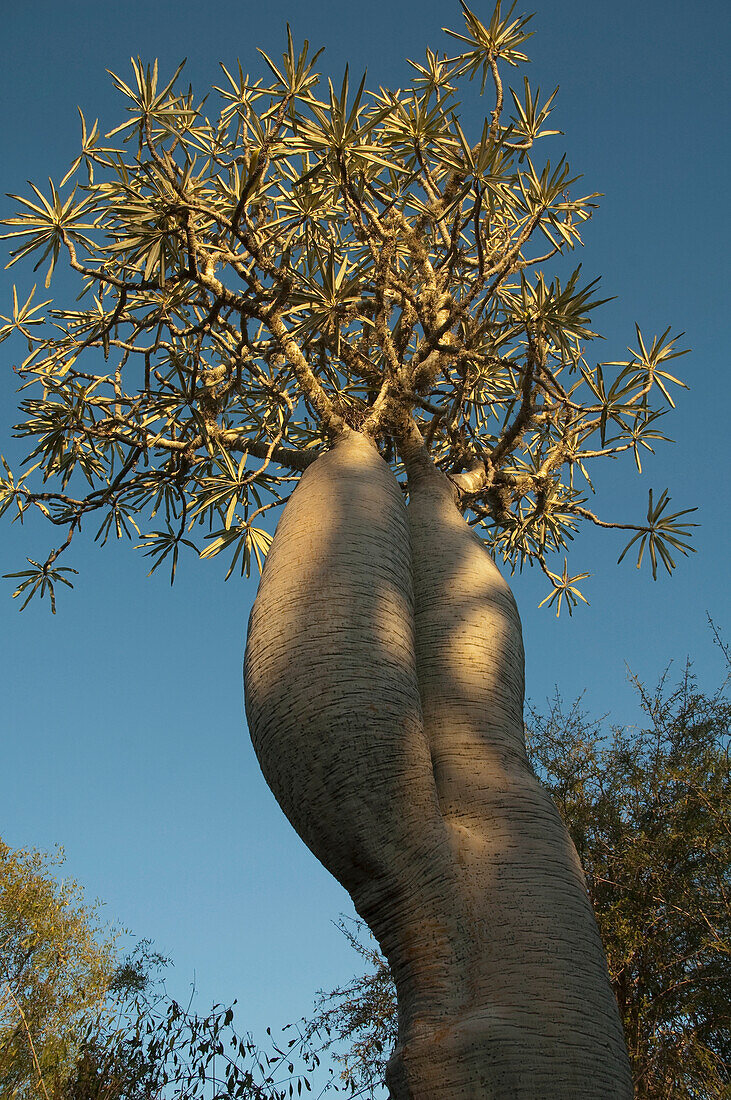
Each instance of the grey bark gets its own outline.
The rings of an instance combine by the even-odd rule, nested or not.
[[[415,606],[415,637],[420,694],[440,806],[449,831],[460,880],[461,905],[468,910],[472,944],[470,1004],[454,1036],[455,1053],[464,1072],[465,1088],[443,1096],[533,1098],[624,1098],[633,1096],[631,1073],[618,1011],[578,855],[553,803],[532,772],[527,759],[523,728],[524,660],[520,620],[512,593],[487,551],[458,511],[449,481],[417,452],[408,463]]]
[[[396,478],[368,440],[350,430],[306,471],[279,521],[250,620],[245,662],[246,707],[251,735],[265,777],[290,821],[313,852],[346,888],[381,944],[394,974],[399,1006],[399,1039],[387,1073],[393,1100],[631,1098],[632,1087],[619,1019],[578,857],[552,803],[528,768],[523,737],[523,653],[519,618],[510,589],[457,510],[448,481],[414,448],[408,456],[409,518]]]
[[[412,582],[408,526],[402,494],[391,470],[364,436],[350,431],[304,473],[283,514],[267,558],[250,620],[245,659],[246,712],[252,739],[264,776],[289,820],[312,851],[350,893],[356,908],[376,934],[393,970],[400,1007],[399,1026],[403,1042],[426,1033],[463,1009],[467,942],[463,918],[454,902],[458,887],[446,829],[437,800],[428,745],[424,733],[414,655]]]

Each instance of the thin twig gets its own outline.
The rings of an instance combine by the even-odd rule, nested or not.
[[[28,1039],[33,1059],[41,1087],[46,1098],[46,1100],[50,1100],[48,1092],[46,1088],[36,1051],[26,1017],[22,1007],[16,998],[8,982],[6,984],[9,994],[20,1014]]]

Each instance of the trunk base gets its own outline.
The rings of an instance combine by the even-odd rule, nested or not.
[[[586,1065],[586,1046],[581,1037],[566,1035],[526,1034],[524,1018],[512,1024],[507,1014],[483,1012],[415,1036],[405,1043],[397,1045],[387,1065],[386,1080],[391,1100],[631,1100],[634,1094],[631,1079],[617,1082],[616,1052],[598,1047],[594,1064]]]

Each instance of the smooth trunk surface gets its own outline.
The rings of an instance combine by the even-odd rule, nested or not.
[[[410,502],[408,510],[412,539],[417,667],[425,729],[429,740],[440,807],[449,828],[460,880],[460,903],[468,912],[472,939],[470,1005],[448,1041],[455,1053],[439,1098],[577,1098],[631,1098],[631,1077],[616,1003],[609,982],[604,955],[576,851],[554,805],[528,766],[523,733],[523,651],[520,621],[511,591],[479,539],[470,530],[457,509],[448,480],[432,467],[409,467]],[[415,1063],[410,1097],[427,1100]]]
[[[428,462],[409,462],[409,509],[392,472],[368,440],[349,430],[304,473],[279,522],[250,619],[245,662],[246,707],[252,739],[266,779],[291,823],[318,858],[346,888],[381,944],[394,974],[399,1004],[399,1040],[387,1071],[392,1100],[600,1100],[627,1100],[633,1093],[621,1028],[579,860],[555,808],[528,766],[523,736],[523,652],[519,617],[510,589],[457,510],[448,480]]]
[[[427,1040],[436,1028],[463,1010],[465,995],[466,932],[449,840],[436,795],[429,749],[424,733],[415,662],[410,546],[405,504],[393,473],[365,437],[349,431],[305,472],[284,511],[268,555],[250,620],[245,662],[246,709],[251,735],[264,775],[289,820],[314,853],[348,890],[357,908],[376,935],[390,963],[397,986],[401,1041]]]

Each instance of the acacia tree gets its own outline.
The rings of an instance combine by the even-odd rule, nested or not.
[[[393,1097],[630,1095],[630,1075],[616,1007],[577,855],[551,801],[528,769],[523,738],[523,651],[516,603],[495,564],[540,566],[551,584],[545,603],[573,608],[584,574],[552,565],[584,522],[631,531],[629,544],[669,570],[688,548],[685,512],[669,514],[667,490],[649,504],[645,522],[602,520],[588,505],[592,460],[653,449],[675,382],[667,363],[681,353],[670,333],[638,342],[626,361],[593,365],[587,356],[597,284],[543,271],[575,247],[597,196],[571,196],[574,178],[564,158],[536,167],[534,144],[546,136],[551,103],[528,86],[505,96],[501,67],[521,65],[528,21],[498,7],[485,25],[466,6],[454,56],[428,51],[408,88],[374,90],[321,83],[307,42],[298,53],[292,41],[260,80],[224,68],[217,115],[179,84],[180,70],[161,88],[156,69],[135,61],[130,85],[114,76],[130,117],[104,138],[82,118],[82,149],[59,187],[24,198],[9,225],[13,260],[48,261],[47,286],[61,257],[80,281],[81,304],[69,307],[17,297],[1,334],[22,333],[30,351],[17,370],[25,388],[18,433],[31,440],[26,469],[4,471],[0,507],[20,517],[36,508],[63,532],[50,553],[17,573],[17,596],[49,595],[74,572],[58,560],[90,522],[97,541],[138,535],[154,569],[167,560],[173,579],[181,544],[209,557],[230,553],[229,573],[261,562],[271,541],[266,515],[286,502],[253,610],[245,662],[248,721],[264,774],[299,834],[349,891],[389,958],[399,996],[399,1040],[388,1070]],[[492,108],[476,141],[461,127],[457,91],[475,78],[492,93]]]

